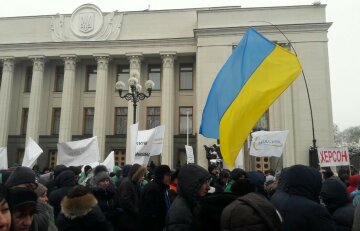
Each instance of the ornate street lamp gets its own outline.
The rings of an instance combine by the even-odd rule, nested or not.
[[[150,97],[151,95],[152,90],[155,85],[153,81],[148,79],[145,83],[145,87],[148,94],[143,93],[142,91],[142,87],[138,82],[138,77],[140,76],[138,72],[132,72],[132,73],[128,81],[130,89],[130,92],[126,93],[127,94],[122,95],[122,91],[128,89],[125,89],[125,85],[123,81],[118,81],[115,86],[115,89],[118,91],[120,98],[127,99],[125,100],[133,102],[133,124],[137,123],[136,122],[136,110],[138,102],[145,99]]]

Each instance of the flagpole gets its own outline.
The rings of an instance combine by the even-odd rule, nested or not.
[[[187,109],[187,146],[189,146],[189,112]]]

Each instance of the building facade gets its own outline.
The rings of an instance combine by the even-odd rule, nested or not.
[[[57,143],[97,136],[102,160],[112,150],[116,151],[116,161],[121,165],[129,161],[129,126],[133,121],[133,105],[120,98],[114,84],[119,80],[126,81],[133,72],[140,72],[139,81],[143,86],[146,80],[150,79],[156,82],[151,97],[139,103],[137,114],[140,129],[147,129],[162,124],[166,126],[163,155],[155,161],[173,166],[187,162],[185,153],[187,114],[189,119],[189,145],[193,146],[196,162],[206,167],[207,161],[203,145],[213,145],[217,140],[208,139],[198,134],[202,112],[210,88],[217,73],[245,32],[248,26],[252,26],[275,42],[286,45],[288,41],[271,23],[285,33],[296,50],[307,77],[313,108],[316,136],[319,146],[333,146],[332,118],[327,37],[327,31],[331,25],[325,18],[326,5],[252,8],[228,7],[129,12],[115,12],[104,13],[95,5],[87,4],[79,7],[71,15],[65,14],[42,16],[0,18],[1,89],[0,94],[0,147],[7,146],[9,166],[22,161],[26,140],[30,137],[37,141],[44,151],[38,162],[41,167],[54,165],[57,153]],[[312,142],[311,124],[308,101],[303,78],[299,77],[269,109],[265,116],[265,130],[290,130],[285,152],[279,166],[288,166],[296,163],[308,165],[308,149]],[[251,168],[252,158],[247,156],[243,164],[247,168]],[[269,165],[274,165],[278,160],[273,160]]]

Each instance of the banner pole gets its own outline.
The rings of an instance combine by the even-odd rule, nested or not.
[[[349,166],[349,176],[351,177],[352,176],[351,169],[351,165],[349,164],[348,168]]]
[[[187,146],[189,146],[189,112],[187,109]]]

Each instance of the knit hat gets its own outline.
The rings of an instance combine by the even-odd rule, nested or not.
[[[38,186],[35,190],[35,192],[39,198],[40,197],[43,196],[47,191],[48,190],[47,187],[40,183],[38,183]]]
[[[38,197],[35,192],[31,190],[26,188],[16,187],[17,188],[12,188],[10,191],[10,195],[11,199],[10,200],[10,204],[13,212],[15,210],[20,210],[25,207],[31,207],[29,206],[36,208],[37,203],[37,199]]]
[[[94,175],[96,175],[101,172],[103,171],[107,172],[108,171],[106,166],[102,165],[97,165],[99,166],[96,166],[93,170]]]
[[[94,180],[96,184],[97,184],[103,180],[105,179],[109,179],[110,181],[110,177],[109,175],[106,171],[102,171],[100,172],[96,175],[94,176]]]
[[[5,184],[6,186],[10,188],[21,184],[32,183],[37,184],[35,176],[35,173],[30,168],[21,166],[19,167],[17,167],[7,180]]]
[[[166,175],[170,175],[171,173],[171,171],[168,165],[161,165],[156,167],[154,172],[155,176],[155,179],[159,181],[162,181],[165,174]]]

